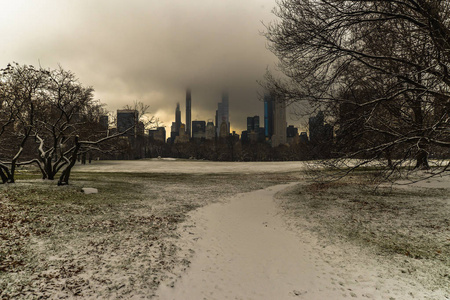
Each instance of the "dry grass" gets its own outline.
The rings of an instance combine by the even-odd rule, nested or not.
[[[225,175],[172,175],[164,174],[74,173],[71,186],[57,187],[55,183],[36,179],[34,174],[26,173],[15,185],[0,185],[0,299],[91,298],[125,298],[138,297],[151,298],[162,280],[166,281],[179,275],[179,270],[189,265],[189,256],[179,252],[176,229],[191,210],[239,192],[243,192],[293,180],[290,174],[279,174],[275,176],[254,174],[250,176],[231,174]],[[99,194],[84,195],[81,191],[81,187],[94,187],[99,189]]]

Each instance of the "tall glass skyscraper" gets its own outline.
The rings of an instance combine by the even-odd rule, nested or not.
[[[217,119],[216,125],[217,127],[217,135],[220,136],[221,128],[225,127],[221,124],[225,123],[226,127],[225,134],[228,135],[230,131],[229,112],[229,96],[227,92],[223,92],[222,97],[222,102],[218,104]]]
[[[191,90],[189,89],[187,89],[186,94],[186,132],[189,138],[190,136],[191,138]]]

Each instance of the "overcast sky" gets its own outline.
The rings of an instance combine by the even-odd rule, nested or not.
[[[227,89],[229,93],[231,128],[239,132],[245,129],[247,116],[258,115],[263,118],[263,103],[258,100],[257,92],[260,88],[256,81],[262,79],[267,67],[274,69],[276,57],[266,49],[266,39],[260,34],[264,29],[264,24],[276,19],[271,11],[276,4],[274,0],[102,0],[7,0],[0,0],[2,7],[0,11],[0,23],[2,42],[0,50],[0,68],[14,61],[20,64],[40,65],[45,68],[56,68],[59,63],[64,69],[74,71],[82,84],[95,88],[95,98],[106,104],[109,111],[114,111],[137,100],[149,105],[151,113],[162,121],[168,131],[173,120],[176,103],[180,101],[182,112],[182,122],[185,122],[185,91],[188,86],[192,91],[192,120],[202,120],[213,119],[223,90]],[[288,117],[288,124],[297,124]]]

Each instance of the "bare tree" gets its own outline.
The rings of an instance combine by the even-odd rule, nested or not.
[[[44,179],[55,179],[56,174],[61,171],[58,185],[68,185],[72,167],[75,165],[78,154],[92,150],[102,143],[125,134],[136,127],[136,123],[119,134],[105,136],[94,128],[100,126],[99,117],[104,114],[102,106],[93,99],[93,88],[81,85],[73,73],[61,68],[47,72],[48,78],[43,106],[44,113],[39,119],[35,134],[39,144],[39,158],[35,160],[41,171]],[[80,136],[86,139],[80,141]]]
[[[60,171],[59,185],[68,184],[71,170],[79,153],[95,149],[102,143],[124,134],[133,129],[135,124],[123,132],[108,136],[100,124],[100,116],[106,113],[103,107],[99,102],[93,100],[93,89],[80,84],[74,74],[61,68],[54,70],[38,69],[31,66],[21,66],[15,63],[2,70],[0,84],[0,177],[3,183],[7,182],[14,183],[15,168],[20,165],[35,164],[40,168],[43,179],[53,180]],[[29,143],[32,136],[37,143]],[[26,151],[25,161],[21,159]]]
[[[266,34],[271,49],[280,59],[279,67],[286,78],[281,80],[267,74],[266,87],[275,92],[280,99],[293,102],[306,101],[326,112],[331,121],[335,122],[338,139],[349,147],[340,147],[338,155],[342,158],[363,158],[362,165],[400,151],[396,157],[402,162],[414,159],[416,168],[429,168],[428,158],[431,151],[443,147],[448,149],[450,145],[450,76],[447,69],[450,64],[450,3],[443,1],[409,0],[387,1],[371,1],[355,0],[351,1],[325,0],[280,0],[275,13],[281,21],[268,25]],[[442,171],[448,169],[448,164],[443,166]]]
[[[21,66],[15,63],[13,65],[9,64],[6,68],[2,70],[0,90],[1,103],[0,108],[0,138],[2,141],[0,150],[3,157],[9,160],[0,162],[0,175],[3,183],[7,182],[12,183],[15,181],[15,172],[18,161],[25,149],[25,145],[34,129],[37,109],[41,100],[43,87],[45,81],[43,72],[34,68],[33,66]]]
[[[40,105],[40,109],[37,113],[37,120],[34,129],[34,133],[39,145],[37,150],[39,154],[38,159],[34,160],[40,168],[43,178],[53,180],[62,167],[68,163],[66,156],[71,152],[72,145],[80,127],[84,122],[84,116],[89,109],[93,101],[93,89],[90,87],[84,87],[79,83],[74,74],[59,67],[59,69],[46,71],[47,77],[45,89],[42,94],[42,99]]]

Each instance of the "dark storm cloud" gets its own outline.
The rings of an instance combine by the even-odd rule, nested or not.
[[[6,50],[0,52],[0,62],[3,66],[12,61],[35,65],[40,62],[43,67],[56,67],[58,63],[75,73],[83,84],[94,86],[97,96],[111,111],[138,100],[150,105],[150,110],[168,126],[172,121],[176,103],[180,102],[183,110],[186,86],[192,88],[192,119],[213,119],[223,90],[227,89],[230,95],[230,121],[234,129],[245,129],[246,116],[263,115],[263,104],[257,100],[258,85],[255,81],[262,78],[267,66],[272,67],[276,59],[265,47],[266,41],[259,33],[265,29],[261,21],[268,22],[275,17],[269,12],[275,4],[275,0],[245,0],[214,1],[206,0],[188,1],[182,0],[146,1],[69,1],[53,0],[29,2],[24,0],[11,2],[0,16],[5,29]]]

